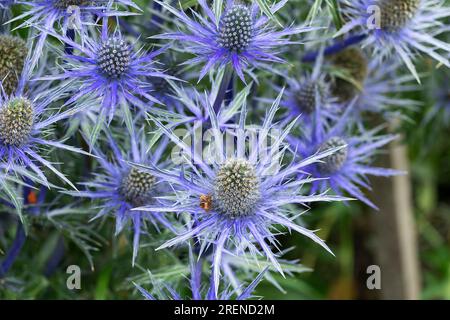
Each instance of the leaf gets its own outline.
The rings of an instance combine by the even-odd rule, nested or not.
[[[193,6],[197,5],[197,0],[187,0],[182,3],[182,9],[185,10],[191,7],[195,7]]]
[[[20,220],[24,226],[26,226],[22,212],[22,198],[19,197],[17,191],[12,188],[9,184],[7,179],[3,176],[1,177],[0,178],[0,184],[2,188],[2,191],[4,191],[13,204],[20,219]]]
[[[309,25],[310,24],[314,21],[318,14],[322,6],[322,4],[323,0],[315,0],[310,10],[306,19],[306,21]]]
[[[94,147],[95,145],[97,140],[100,132],[103,127],[104,122],[106,118],[105,112],[102,110],[100,114],[96,120],[96,122],[92,131],[90,135],[90,152],[92,152],[93,145]]]
[[[222,14],[223,8],[223,0],[214,0],[213,5],[213,11],[215,15],[216,19],[216,21],[215,21],[217,26],[219,25],[219,21]]]
[[[223,109],[221,109],[220,116],[220,123],[223,124],[230,120],[241,108],[244,103],[245,103],[247,98],[249,94],[252,83],[251,83],[243,89],[243,90],[238,93],[227,107]]]
[[[335,0],[326,0],[328,6],[331,14],[332,14],[333,20],[337,30],[339,30],[342,28],[343,24],[343,20],[340,12],[340,8],[338,2]]]
[[[267,0],[256,0],[260,8],[265,15],[269,18],[274,21],[282,27],[282,25],[280,21],[276,17],[273,13],[269,5],[269,1]]]
[[[98,234],[97,230],[93,230],[93,225],[87,225],[85,221],[84,213],[79,211],[77,215],[73,208],[69,206],[63,208],[59,208],[48,212],[46,216],[51,223],[66,237],[70,239],[83,253],[87,259],[90,265],[92,270],[94,270],[94,265],[92,253],[99,250],[100,246],[106,241]],[[79,215],[83,218],[78,219]],[[56,210],[58,212],[52,212]],[[55,217],[59,217],[56,220]]]

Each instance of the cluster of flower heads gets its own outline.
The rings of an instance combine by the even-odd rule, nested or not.
[[[11,189],[12,184],[42,185],[79,200],[93,212],[93,218],[114,217],[116,234],[130,227],[133,235],[132,265],[136,263],[142,235],[159,242],[158,250],[182,246],[189,251],[190,283],[194,299],[250,298],[256,285],[272,271],[288,275],[277,236],[287,231],[296,231],[332,253],[324,241],[305,225],[303,215],[316,212],[314,203],[359,200],[373,208],[377,207],[370,199],[370,176],[394,176],[405,172],[374,166],[377,153],[397,136],[382,132],[390,120],[407,118],[406,111],[418,109],[417,102],[402,98],[402,93],[420,89],[414,79],[421,78],[414,66],[418,51],[425,53],[447,70],[450,47],[441,37],[449,28],[438,21],[449,16],[450,10],[437,0],[375,0],[341,1],[342,17],[347,23],[339,30],[329,21],[321,25],[299,25],[300,17],[275,18],[289,3],[283,0],[266,9],[243,1],[216,1],[213,9],[203,0],[188,9],[157,1],[152,13],[158,19],[159,33],[147,39],[136,36],[134,25],[142,11],[132,0],[35,0],[2,2],[2,12],[16,5],[23,13],[5,22],[14,26],[13,31],[0,35],[0,122],[1,194],[17,207],[21,199]],[[271,267],[260,269],[247,287],[237,281],[231,257],[239,257],[245,262],[267,260]],[[73,165],[58,162],[61,149],[73,152],[72,161],[82,165],[83,173],[75,183],[67,178]],[[308,33],[328,35],[330,40],[316,41],[303,45]],[[439,93],[437,108],[449,108],[449,94]],[[163,297],[177,299],[181,297],[168,285],[163,284]],[[209,270],[210,285],[205,296],[202,291],[201,278]],[[54,174],[74,190],[48,182]],[[146,298],[154,300],[155,295],[135,285]],[[19,28],[29,32],[26,41],[16,35]],[[174,60],[177,66],[177,72],[166,62]],[[153,293],[161,293],[161,284],[154,286]],[[285,63],[293,53],[296,64]],[[404,62],[411,73],[403,69]],[[261,97],[259,88],[265,88]]]

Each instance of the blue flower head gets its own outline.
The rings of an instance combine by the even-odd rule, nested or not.
[[[103,204],[94,219],[108,214],[114,216],[116,221],[116,234],[120,233],[128,222],[132,223],[134,236],[133,243],[133,256],[132,260],[133,266],[138,253],[140,236],[146,228],[146,223],[150,223],[159,231],[159,224],[174,232],[176,232],[169,220],[158,212],[140,211],[130,211],[136,207],[160,203],[159,197],[163,195],[165,190],[164,183],[158,178],[131,165],[130,163],[145,165],[151,164],[164,166],[166,162],[161,158],[167,145],[167,141],[162,140],[154,152],[149,152],[150,147],[142,130],[137,133],[133,131],[129,143],[119,146],[120,142],[115,140],[110,132],[107,133],[107,144],[112,153],[110,157],[98,147],[93,147],[92,151],[97,157],[100,168],[93,181],[82,183],[86,188],[79,192],[69,192],[74,196],[99,200]]]
[[[68,89],[74,92],[73,96],[64,104],[72,106],[68,112],[72,114],[87,108],[96,109],[99,105],[99,115],[98,124],[107,119],[108,124],[112,119],[120,106],[123,115],[129,115],[129,109],[134,106],[141,110],[146,111],[151,104],[160,102],[151,94],[152,86],[145,81],[145,77],[154,77],[168,79],[172,78],[157,68],[157,62],[155,58],[164,51],[166,47],[150,52],[146,52],[127,41],[118,29],[112,33],[108,32],[106,22],[104,22],[100,37],[85,37],[81,45],[70,39],[51,32],[51,34],[75,49],[75,53],[66,55],[67,62],[63,67],[63,73],[43,78],[49,80],[58,80],[65,81]]]
[[[321,117],[328,120],[335,119],[341,108],[338,104],[339,100],[333,96],[331,84],[328,75],[322,70],[323,64],[323,55],[319,53],[319,56],[316,60],[313,71],[304,73],[300,78],[287,78],[288,87],[286,90],[285,97],[281,104],[288,109],[288,113],[286,117],[286,121],[291,121],[295,118],[301,115],[301,122],[310,123],[319,111]]]
[[[23,70],[28,50],[27,44],[21,38],[4,34],[0,34],[0,83],[6,95],[10,95],[17,90],[19,83],[19,79]]]
[[[337,34],[343,34],[356,29],[362,30],[367,36],[363,43],[374,49],[374,54],[380,58],[395,54],[402,59],[413,75],[419,82],[419,78],[414,65],[414,59],[417,52],[422,52],[450,68],[450,64],[447,56],[450,51],[450,45],[437,38],[449,29],[439,21],[450,16],[450,8],[446,6],[445,1],[437,0],[353,0],[349,1],[345,0],[343,5],[344,13],[348,18],[348,23]]]
[[[387,177],[402,174],[399,170],[375,167],[372,163],[379,149],[395,139],[394,135],[377,135],[381,128],[351,134],[351,117],[353,106],[350,105],[343,116],[333,125],[329,127],[321,123],[322,119],[317,116],[308,133],[302,139],[291,139],[294,148],[299,149],[304,158],[332,149],[339,149],[335,152],[324,158],[319,162],[312,164],[303,170],[301,175],[307,174],[319,178],[312,182],[312,192],[324,192],[330,189],[338,195],[346,193],[375,209],[376,207],[364,194],[360,188],[371,190],[367,175],[382,176]]]
[[[270,69],[268,63],[284,61],[276,55],[291,42],[288,38],[292,35],[302,33],[315,29],[310,27],[298,28],[287,28],[278,32],[271,24],[271,20],[260,13],[258,5],[254,4],[250,7],[232,0],[228,0],[222,14],[222,8],[214,12],[208,6],[205,0],[197,1],[205,13],[205,17],[192,10],[193,19],[184,12],[180,11],[165,3],[157,1],[168,11],[176,16],[180,23],[179,27],[181,31],[177,32],[164,34],[156,37],[166,39],[179,40],[187,52],[194,54],[196,57],[183,63],[189,65],[204,64],[199,77],[203,78],[209,70],[218,65],[231,65],[238,76],[245,82],[244,72],[253,67]],[[270,9],[274,14],[286,3],[282,1]]]
[[[281,274],[283,271],[270,245],[276,246],[275,226],[282,226],[300,233],[308,237],[331,252],[322,240],[313,232],[298,224],[293,220],[303,211],[295,206],[317,201],[335,201],[343,198],[323,195],[304,195],[303,188],[311,179],[294,179],[299,169],[331,153],[333,150],[317,155],[300,162],[286,165],[280,164],[287,151],[283,141],[295,124],[295,119],[274,140],[272,148],[264,147],[264,142],[273,135],[269,131],[275,127],[272,122],[278,109],[283,92],[282,91],[268,112],[259,134],[258,141],[251,140],[252,148],[246,151],[248,144],[245,132],[249,133],[254,132],[254,127],[246,125],[246,108],[242,109],[237,131],[233,137],[236,143],[231,149],[223,147],[222,135],[216,115],[210,105],[208,109],[213,141],[205,151],[210,151],[214,156],[210,159],[198,156],[195,162],[189,161],[177,171],[162,170],[152,166],[143,167],[149,172],[170,183],[177,192],[170,206],[146,206],[135,210],[187,213],[191,218],[186,231],[162,245],[160,249],[183,243],[191,239],[199,243],[201,253],[212,245],[214,249],[212,261],[216,295],[218,291],[222,255],[225,250],[236,250],[241,253],[248,250],[253,255],[264,254]],[[159,123],[158,119],[153,119],[164,132],[182,150],[189,154],[191,149],[172,132]],[[269,149],[267,156],[260,156],[260,151]]]
[[[76,190],[74,185],[49,160],[45,159],[45,149],[57,148],[89,155],[85,152],[77,148],[69,146],[58,141],[51,140],[49,136],[52,132],[51,125],[64,117],[57,113],[50,114],[51,104],[58,101],[59,97],[55,95],[53,90],[49,89],[44,85],[38,86],[26,81],[25,74],[27,74],[29,65],[26,63],[22,75],[15,84],[15,91],[8,95],[0,81],[0,160],[8,170],[18,173],[24,169],[28,170],[32,175],[27,177],[39,183],[50,186],[43,169],[48,169]]]
[[[60,32],[65,35],[69,29],[84,33],[87,26],[92,24],[98,17],[121,15],[125,15],[127,12],[120,12],[115,9],[118,5],[124,5],[140,10],[131,0],[31,0],[27,1],[16,1],[16,3],[25,5],[29,10],[15,17],[12,21],[26,19],[19,27],[37,27],[40,32],[37,36],[37,40],[32,57],[30,60],[30,70],[34,69],[42,53],[48,34],[48,29],[56,32]]]

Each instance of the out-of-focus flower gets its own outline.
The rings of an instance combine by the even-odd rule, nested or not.
[[[8,96],[15,92],[17,89],[20,76],[21,76],[28,50],[26,43],[21,38],[8,35],[0,34],[0,83],[6,95]]]
[[[382,128],[376,128],[372,130],[350,134],[352,129],[350,116],[353,111],[351,104],[343,116],[330,128],[321,123],[322,119],[319,116],[311,126],[309,132],[301,139],[290,139],[293,148],[298,149],[305,159],[312,155],[332,149],[340,148],[337,152],[323,158],[321,162],[312,164],[301,172],[300,177],[306,174],[321,178],[312,182],[312,192],[323,192],[330,189],[340,196],[346,192],[353,197],[362,201],[373,208],[377,208],[362,192],[360,188],[371,189],[367,176],[370,175],[387,177],[402,174],[402,171],[392,169],[375,167],[372,163],[379,149],[395,139],[395,135],[377,135]]]
[[[375,60],[370,60],[362,50],[356,47],[351,47],[334,54],[329,57],[328,62],[331,70],[330,72],[333,79],[331,83],[331,91],[338,101],[342,109],[351,103],[356,98],[353,109],[352,119],[360,121],[362,112],[366,112],[377,113],[388,118],[392,118],[393,114],[399,117],[406,117],[402,111],[409,110],[413,110],[419,105],[417,101],[410,99],[403,98],[398,94],[418,90],[418,85],[413,82],[415,78],[411,75],[404,75],[399,74],[398,70],[401,64],[391,60],[386,61],[380,64]]]
[[[222,8],[217,12],[213,12],[208,6],[205,0],[199,0],[198,2],[205,15],[192,11],[193,19],[184,12],[176,9],[166,3],[157,1],[168,11],[178,18],[180,31],[156,36],[158,38],[177,40],[181,42],[186,52],[192,53],[196,56],[182,64],[189,65],[204,64],[198,79],[203,78],[209,70],[220,65],[231,65],[238,76],[245,82],[244,72],[253,67],[272,70],[269,63],[276,62],[280,63],[284,62],[278,55],[279,51],[292,43],[289,39],[291,35],[304,33],[316,29],[311,27],[286,28],[280,31],[270,24],[274,22],[260,13],[260,9],[256,3],[250,7],[235,1],[228,1],[223,13]],[[283,7],[286,1],[281,1],[270,9],[274,14]]]
[[[420,51],[450,68],[450,63],[447,56],[450,51],[450,45],[438,39],[441,34],[448,31],[447,27],[439,21],[450,16],[450,8],[441,0],[343,0],[344,14],[348,17],[349,21],[337,34],[344,34],[355,29],[360,29],[367,34],[364,44],[374,49],[374,56],[381,59],[395,54],[401,58],[418,81],[420,81],[414,63],[416,53]]]
[[[202,252],[213,245],[214,251],[212,260],[216,295],[219,287],[221,260],[224,250],[236,248],[236,252],[241,253],[248,250],[252,255],[264,254],[280,273],[284,273],[270,246],[276,246],[276,226],[282,226],[303,234],[331,252],[322,240],[313,232],[293,222],[303,211],[294,205],[305,206],[309,203],[319,201],[340,201],[341,197],[321,195],[304,195],[303,190],[312,179],[296,179],[298,170],[328,155],[337,150],[330,150],[299,162],[283,166],[281,162],[287,150],[283,141],[295,124],[295,119],[275,138],[271,146],[266,145],[267,140],[275,134],[270,130],[274,128],[273,120],[283,93],[282,91],[269,110],[263,124],[259,129],[257,141],[253,139],[249,149],[245,133],[255,132],[255,128],[246,126],[246,109],[242,108],[240,120],[236,126],[237,132],[235,137],[236,143],[230,148],[224,148],[222,135],[215,112],[210,105],[208,109],[213,141],[204,151],[210,151],[214,157],[207,159],[199,154],[195,162],[190,161],[178,171],[161,170],[152,166],[141,167],[154,175],[172,184],[177,193],[170,206],[145,206],[135,210],[187,213],[191,218],[186,231],[162,245],[159,249],[170,247],[191,240],[198,241]],[[154,119],[161,129],[180,149],[189,154],[192,149],[177,138],[175,134]],[[261,155],[262,151],[268,152],[265,156]]]
[[[319,54],[316,60],[313,71],[305,73],[300,79],[292,78],[287,78],[288,89],[286,90],[285,99],[280,103],[289,110],[285,120],[289,121],[301,115],[300,120],[305,123],[311,123],[315,116],[323,117],[328,120],[335,119],[339,112],[338,99],[332,95],[330,83],[326,73],[322,71],[323,65],[323,55]],[[320,112],[320,114],[315,113]]]
[[[107,133],[107,144],[112,154],[106,154],[98,147],[93,147],[92,152],[97,156],[100,168],[93,181],[82,183],[87,189],[77,192],[69,192],[72,196],[83,197],[101,201],[102,205],[94,219],[110,214],[116,218],[116,235],[121,232],[127,223],[131,221],[134,235],[132,264],[134,265],[138,252],[140,236],[143,230],[147,230],[146,223],[151,223],[158,230],[158,223],[175,233],[174,227],[160,212],[144,211],[131,211],[132,208],[161,203],[158,197],[163,196],[166,189],[161,179],[130,165],[130,162],[143,165],[163,165],[168,164],[162,158],[163,153],[167,146],[167,140],[162,139],[154,153],[150,153],[147,138],[141,129],[136,135],[133,128],[133,133],[130,137],[129,144],[119,146],[119,142],[112,137],[111,133]]]

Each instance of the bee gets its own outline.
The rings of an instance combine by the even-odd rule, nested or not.
[[[207,212],[209,212],[211,210],[212,206],[212,196],[210,195],[206,195],[202,194],[201,196],[200,194],[200,207],[206,211]]]

